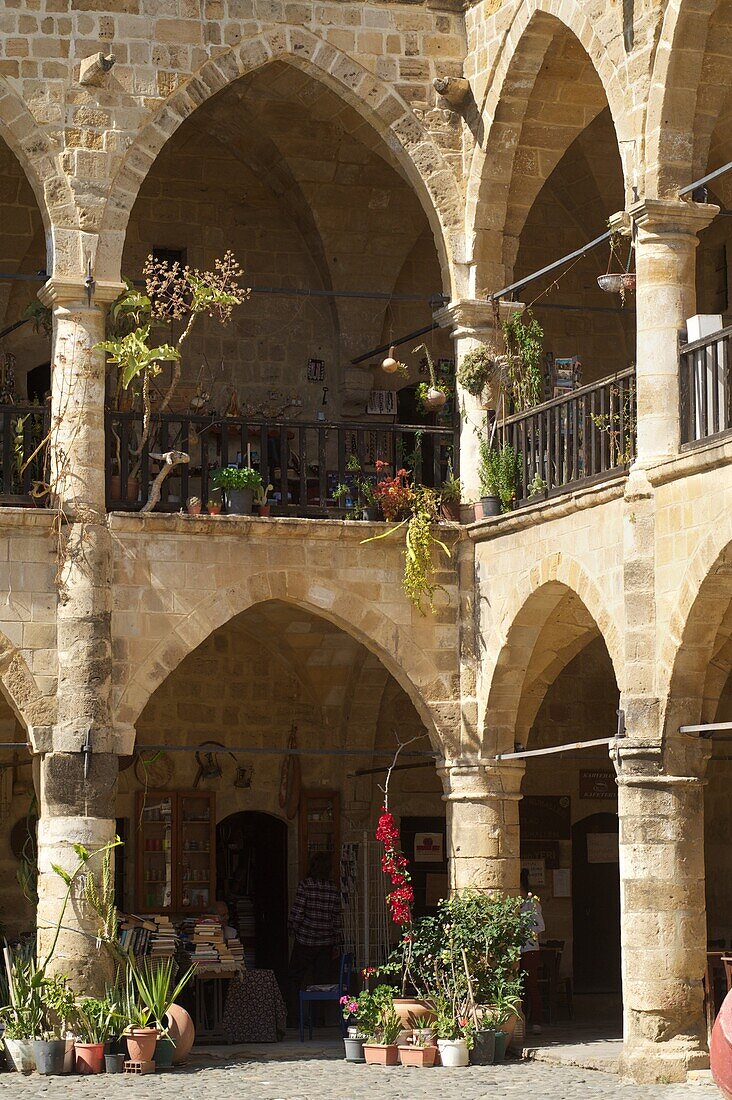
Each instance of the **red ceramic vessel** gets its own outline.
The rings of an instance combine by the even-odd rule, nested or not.
[[[712,1032],[710,1047],[710,1058],[711,1070],[713,1078],[726,1100],[732,1100],[732,991],[727,994],[715,1021]]]

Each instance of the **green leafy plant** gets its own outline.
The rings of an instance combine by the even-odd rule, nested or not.
[[[144,958],[141,964],[130,963],[130,969],[140,1002],[149,1010],[150,1017],[161,1031],[166,1029],[165,1019],[167,1012],[194,975],[195,968],[191,967],[181,975],[177,982],[173,984],[174,961],[169,959],[159,964],[153,964],[150,959]]]
[[[610,467],[621,467],[629,464],[634,458],[637,426],[636,405],[634,384],[632,380],[624,394],[622,404],[620,400],[620,389],[616,386],[611,386],[611,411],[606,414],[590,414],[592,421],[599,431],[607,435],[609,443]]]
[[[92,998],[88,997],[80,1000],[77,1005],[77,1029],[79,1038],[86,1043],[92,1044],[105,1043],[117,1033],[120,1022],[119,1008],[117,1002],[106,998]]]
[[[447,475],[441,486],[440,495],[442,501],[448,503],[460,503],[462,495],[462,486],[459,478],[455,477],[451,466],[448,466]]]
[[[249,467],[224,467],[213,472],[212,477],[215,487],[227,490],[251,490],[256,494],[261,490],[263,482],[259,472]]]
[[[543,345],[544,331],[529,309],[523,313],[515,312],[503,322],[503,333],[507,351],[508,375],[510,393],[515,412],[527,411],[541,400],[542,386],[541,359]]]
[[[458,368],[456,378],[461,387],[473,396],[480,397],[488,387],[495,388],[502,383],[506,367],[506,357],[498,355],[495,348],[483,345],[473,349],[464,355]]]
[[[401,1023],[393,1004],[394,991],[389,985],[379,985],[372,991],[364,990],[355,1001],[357,1008],[351,1015],[355,1016],[359,1030],[369,1041],[381,1045],[390,1045],[395,1043],[401,1030]]]
[[[69,987],[67,978],[60,976],[45,977],[40,988],[40,994],[43,1013],[40,1029],[40,1035],[45,1040],[61,1039],[75,1025],[78,1015],[76,1000],[73,992]]]
[[[479,467],[478,471],[481,496],[490,496],[500,498],[502,512],[509,511],[515,498],[520,476],[520,457],[509,443],[494,449],[487,438],[481,438],[479,446]]]
[[[529,494],[533,496],[538,495],[544,495],[547,491],[548,488],[547,483],[539,474],[535,474],[529,485]]]
[[[261,482],[259,487],[255,492],[255,500],[258,505],[262,506],[266,506],[268,502],[268,494],[273,491],[274,487],[270,482],[265,488]]]

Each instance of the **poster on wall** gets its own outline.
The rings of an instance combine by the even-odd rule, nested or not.
[[[308,361],[306,375],[307,381],[315,383],[324,381],[325,377],[325,364],[323,359],[310,358]]]
[[[545,864],[543,859],[521,859],[521,868],[528,870],[529,887],[536,888],[545,886],[546,882],[546,871]]]
[[[587,860],[589,864],[596,864],[619,863],[619,846],[618,835],[615,831],[608,833],[588,833],[586,838],[587,842]]]
[[[579,795],[580,799],[601,800],[613,800],[617,798],[616,774],[613,769],[599,768],[595,769],[579,769]]]
[[[396,395],[395,391],[389,390],[372,390],[369,395],[367,407],[366,411],[368,415],[396,415],[397,409]]]
[[[536,840],[558,840],[571,839],[571,800],[569,796],[525,795],[519,805],[521,837],[525,839]]]
[[[560,868],[553,871],[553,894],[555,898],[569,898],[571,895],[571,870],[568,868]]]
[[[416,832],[414,842],[414,863],[444,863],[444,835],[440,832]]]

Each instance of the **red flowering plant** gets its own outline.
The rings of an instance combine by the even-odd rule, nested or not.
[[[373,493],[381,507],[384,516],[387,521],[394,521],[404,518],[410,510],[411,492],[409,481],[409,473],[405,468],[398,469],[393,477],[388,475],[389,464],[381,460],[377,460],[375,464],[378,479],[373,488]]]

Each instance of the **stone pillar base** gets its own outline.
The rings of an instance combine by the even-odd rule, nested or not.
[[[664,1044],[662,1049],[659,1044],[647,1042],[629,1049],[627,1043],[620,1061],[620,1071],[622,1076],[630,1078],[638,1084],[669,1083],[685,1083],[689,1071],[709,1069],[709,1055],[695,1046],[680,1044]]]

